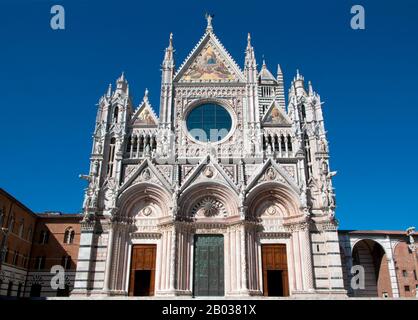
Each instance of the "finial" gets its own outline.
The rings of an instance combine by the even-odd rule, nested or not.
[[[144,100],[148,100],[148,94],[149,92],[147,88],[145,90],[144,96]]]
[[[265,57],[263,53],[262,57],[263,61],[262,66],[263,68],[267,68],[266,67]]]
[[[207,13],[206,12],[205,17],[207,21],[207,26],[206,31],[210,32],[213,31],[212,20],[214,16],[215,15]]]
[[[169,48],[172,48],[173,46],[173,34],[171,31],[169,39]]]
[[[107,93],[107,97],[110,97],[111,95],[112,88],[112,84],[110,82],[109,84]]]
[[[297,69],[297,73],[296,77],[299,78],[300,77],[299,70],[300,69]]]
[[[251,45],[251,35],[252,34],[248,33],[247,38],[247,46],[250,47]]]

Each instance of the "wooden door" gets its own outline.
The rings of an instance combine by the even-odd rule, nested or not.
[[[288,272],[286,246],[285,244],[267,244],[262,246],[262,257],[263,279],[263,286],[264,290],[263,294],[266,296],[289,296]]]
[[[193,291],[195,296],[224,296],[224,245],[223,236],[215,235],[195,235],[194,258],[194,272]]]
[[[129,293],[130,296],[139,295],[147,295],[151,296],[154,295],[155,281],[156,250],[156,245],[133,245],[132,249],[131,262],[130,276]]]

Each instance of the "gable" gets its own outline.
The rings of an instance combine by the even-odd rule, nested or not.
[[[238,194],[238,189],[233,180],[223,168],[210,156],[205,156],[200,162],[187,176],[182,183],[180,190],[183,191],[192,184],[196,184],[200,182],[216,182],[227,185],[233,189]]]
[[[154,112],[151,107],[148,103],[144,102],[135,112],[133,117],[132,118],[132,125],[137,126],[157,126],[158,122],[158,120]]]
[[[278,106],[275,102],[273,102],[263,118],[263,125],[280,126],[287,126],[291,125],[291,121],[290,120],[283,110],[283,109]]]
[[[255,186],[264,182],[278,182],[288,186],[292,189],[297,193],[300,193],[300,190],[294,177],[290,176],[288,172],[281,167],[280,165],[270,158],[263,164],[259,166],[258,170],[255,171],[249,181],[246,188],[247,191],[251,190]]]
[[[205,35],[198,44],[180,68],[174,80],[180,82],[244,82],[244,77],[240,69],[223,47],[219,40],[215,37],[213,33],[206,33]]]

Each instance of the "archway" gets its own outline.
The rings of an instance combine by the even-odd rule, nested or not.
[[[292,268],[294,256],[293,249],[293,241],[290,233],[284,234],[284,225],[291,221],[295,222],[299,219],[303,219],[303,214],[299,208],[300,204],[297,194],[288,187],[280,183],[274,182],[267,182],[259,185],[249,192],[246,203],[248,207],[247,216],[248,220],[260,222],[262,228],[254,232],[252,238],[257,239],[264,234],[268,235],[265,241],[262,239],[249,244],[248,251],[250,269],[249,280],[250,289],[260,290],[259,278],[262,277],[262,293],[266,296],[288,296],[293,288],[290,288],[291,283],[295,273]],[[261,269],[259,274],[257,266],[258,260],[261,260]]]
[[[170,215],[170,204],[171,198],[167,191],[160,186],[150,183],[142,183],[133,186],[124,191],[119,198],[117,203],[119,208],[122,219],[126,219],[133,222],[134,228],[128,229],[123,229],[119,228],[115,238],[116,246],[119,246],[118,253],[114,258],[119,266],[114,271],[116,280],[113,284],[113,288],[117,290],[125,289],[130,296],[151,296],[155,294],[156,286],[157,255],[161,255],[161,243],[157,240],[159,236],[158,224],[161,219]],[[148,240],[154,234],[152,243]],[[124,287],[128,281],[128,288]],[[125,264],[129,268],[126,270]],[[126,263],[130,261],[129,265]]]
[[[369,239],[364,239],[359,241],[354,245],[352,253],[353,265],[361,265],[364,269],[364,289],[354,289],[354,296],[361,297],[393,297],[390,279],[389,270],[386,253],[381,245],[376,241]]]

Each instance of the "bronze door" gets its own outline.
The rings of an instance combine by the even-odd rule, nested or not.
[[[130,296],[150,296],[154,295],[155,272],[156,258],[156,245],[133,245],[132,249],[131,264],[130,276],[129,293]]]
[[[224,243],[222,235],[195,235],[194,250],[194,269],[193,294],[196,296],[224,296]]]
[[[264,296],[289,296],[288,272],[287,261],[286,248],[286,244],[269,244],[267,245],[262,245],[263,286],[264,290]]]

